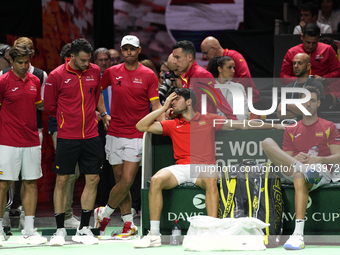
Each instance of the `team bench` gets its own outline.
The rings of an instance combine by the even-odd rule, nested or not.
[[[267,162],[267,158],[262,149],[261,143],[265,138],[270,137],[280,145],[282,144],[283,136],[283,130],[233,130],[231,131],[218,131],[215,138],[216,146],[216,159],[218,164],[223,165],[233,165],[248,159],[255,159],[259,163]],[[164,236],[170,234],[175,219],[179,219],[183,234],[185,234],[189,226],[188,217],[198,215],[206,215],[205,202],[205,191],[194,184],[185,183],[171,190],[163,190],[163,208],[161,216],[161,232]],[[335,235],[339,233],[340,226],[340,183],[331,183],[310,193],[306,216],[305,235]],[[145,133],[143,143],[142,179],[141,196],[142,209],[141,224],[142,235],[145,235],[150,228],[149,216],[148,199],[149,185],[151,176],[164,167],[174,164],[173,152],[171,139],[167,137],[158,136]],[[284,203],[283,226],[283,234],[288,235],[292,233],[295,225],[294,190],[293,185],[287,184],[282,184],[282,196]]]

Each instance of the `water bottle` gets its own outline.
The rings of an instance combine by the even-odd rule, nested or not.
[[[319,164],[312,164],[309,169],[307,173],[307,177],[309,182],[312,184],[318,184],[320,181],[322,177],[321,172],[322,169],[321,169]],[[317,156],[319,152],[319,149],[317,144],[309,149],[308,154],[312,156]]]
[[[314,145],[316,146],[311,147],[308,152],[309,155],[313,156],[317,156],[319,152],[319,150],[318,145]]]
[[[181,228],[179,224],[177,219],[176,218],[175,223],[172,229],[172,234],[170,238],[170,245],[175,246],[180,245],[181,232]]]

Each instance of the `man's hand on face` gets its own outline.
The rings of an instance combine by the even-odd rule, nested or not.
[[[306,25],[305,21],[300,21],[300,24],[299,24],[301,28],[301,31],[302,33]]]
[[[165,102],[163,107],[166,109],[165,114],[165,118],[168,119],[174,118],[176,116],[173,113],[173,111],[171,107],[171,104],[174,99],[178,96],[174,91],[173,93],[168,96]]]

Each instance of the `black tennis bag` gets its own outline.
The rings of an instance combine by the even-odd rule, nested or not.
[[[253,217],[261,220],[266,223],[271,224],[263,230],[265,235],[265,245],[268,247],[277,247],[279,240],[279,236],[282,232],[282,222],[283,203],[281,189],[281,182],[278,174],[271,167],[271,163],[256,164],[252,159],[233,166],[225,167],[221,174],[220,181],[220,196],[218,218],[226,218]]]

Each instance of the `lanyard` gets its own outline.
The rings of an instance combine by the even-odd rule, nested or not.
[[[307,82],[308,82],[309,78],[309,76],[307,80],[303,85],[302,88],[304,88],[305,87]],[[297,80],[296,80],[293,86],[293,88],[296,86],[297,82]],[[294,92],[292,92],[291,99],[293,99]]]

